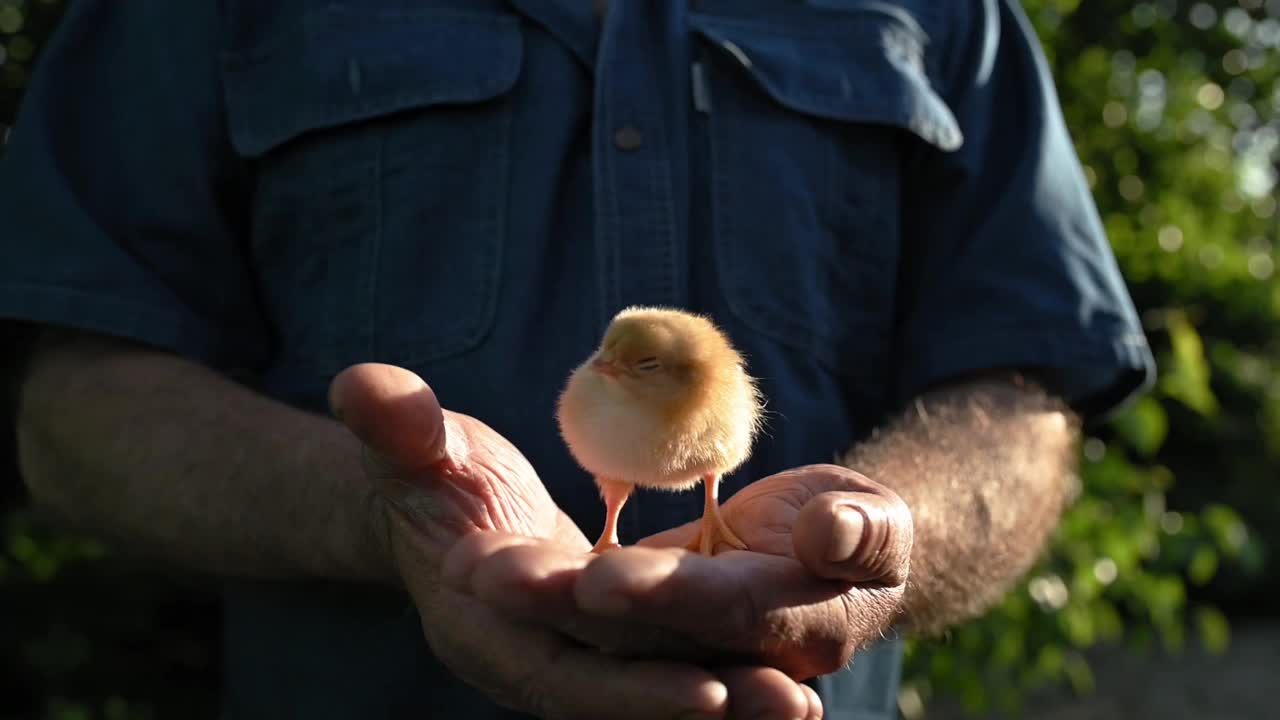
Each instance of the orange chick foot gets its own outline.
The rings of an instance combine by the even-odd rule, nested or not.
[[[609,541],[603,537],[592,548],[591,553],[596,554],[601,554],[608,551],[618,549],[622,547],[618,542]]]
[[[740,550],[747,550],[748,546],[733,532],[717,508],[709,513],[704,513],[701,531],[686,545],[686,549],[710,556],[714,555],[715,548],[722,542]]]

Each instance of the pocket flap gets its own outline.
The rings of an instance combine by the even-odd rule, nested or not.
[[[927,41],[919,27],[890,12],[867,10],[844,12],[790,13],[785,22],[771,23],[760,20],[696,14],[690,17],[691,28],[739,65],[776,102],[796,112],[840,121],[890,125],[902,128],[944,151],[959,149],[964,137],[950,108],[933,89],[923,69],[923,48]]]
[[[380,13],[330,6],[307,15],[289,31],[258,47],[225,53],[221,61],[231,141],[239,153],[255,157],[306,132],[428,105],[479,102],[499,97],[513,88],[522,65],[523,39],[516,16],[440,11]]]

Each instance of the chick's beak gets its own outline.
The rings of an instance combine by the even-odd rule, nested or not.
[[[598,357],[591,361],[591,368],[596,372],[611,378],[616,378],[622,374],[622,370],[612,361]]]

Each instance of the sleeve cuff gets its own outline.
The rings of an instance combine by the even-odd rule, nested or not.
[[[1154,384],[1155,364],[1145,338],[1141,333],[1125,330],[1088,336],[1022,328],[994,329],[970,337],[931,341],[927,350],[909,348],[897,386],[899,400],[907,400],[927,388],[954,376],[998,368],[1043,370],[1051,391],[1058,394],[1089,424],[1103,422],[1112,417]]]
[[[173,352],[214,367],[244,366],[261,357],[261,347],[229,348],[224,335],[216,332],[191,314],[180,310],[163,310],[136,301],[64,287],[0,284],[0,319],[64,327],[127,339]]]

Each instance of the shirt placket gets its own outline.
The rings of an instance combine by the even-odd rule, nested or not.
[[[678,305],[682,301],[678,228],[674,214],[672,180],[671,129],[666,126],[661,58],[665,47],[661,40],[662,26],[649,3],[611,2],[603,17],[596,67],[592,138],[594,182],[595,234],[604,322],[625,305]]]

